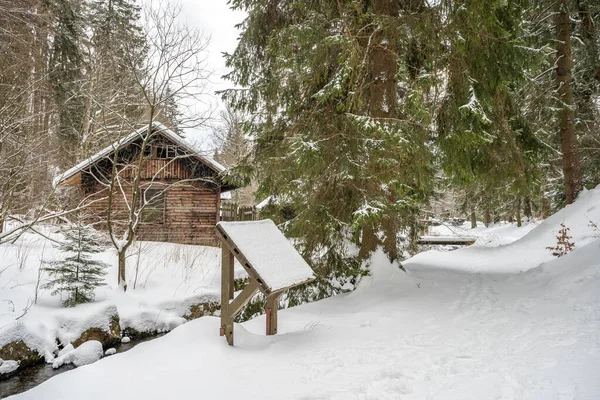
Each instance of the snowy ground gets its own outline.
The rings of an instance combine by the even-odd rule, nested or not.
[[[47,276],[39,271],[43,260],[52,261],[62,256],[54,247],[52,241],[34,233],[27,233],[15,242],[0,245],[0,347],[11,341],[27,337],[26,343],[46,356],[46,361],[51,361],[52,353],[57,351],[56,338],[66,345],[90,327],[109,326],[110,316],[118,312],[122,329],[133,328],[139,331],[168,331],[184,323],[184,316],[192,305],[204,302],[220,300],[220,249],[211,247],[180,245],[167,243],[137,242],[129,253],[127,277],[129,288],[125,295],[117,287],[117,260],[115,252],[109,247],[97,257],[110,265],[106,279],[107,286],[97,289],[95,303],[68,309],[60,307],[61,300],[60,296],[50,296],[49,291],[42,288]],[[41,226],[40,231],[51,239],[60,240],[59,226],[54,225]],[[243,276],[243,269],[237,264],[235,276]]]
[[[138,346],[132,350],[62,374],[15,398],[22,399],[127,399],[132,398],[155,399],[236,399],[241,398],[288,399],[443,399],[447,400],[518,399],[597,399],[600,391],[600,240],[588,221],[600,221],[600,188],[582,194],[578,202],[545,221],[522,238],[508,245],[498,245],[497,241],[508,242],[501,235],[490,243],[450,252],[425,252],[405,262],[406,274],[390,265],[381,253],[373,254],[372,273],[354,292],[279,312],[279,335],[264,337],[264,316],[236,326],[236,347],[230,347],[218,336],[219,320],[213,317],[202,318],[183,325],[161,338]],[[555,236],[561,222],[570,227],[577,250],[556,260],[545,247],[556,245]]]

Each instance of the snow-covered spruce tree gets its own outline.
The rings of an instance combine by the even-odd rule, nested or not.
[[[62,167],[67,168],[77,161],[80,152],[81,136],[85,110],[85,103],[82,88],[80,84],[86,67],[86,60],[84,56],[82,44],[84,40],[84,5],[83,1],[56,0],[47,2],[48,12],[52,17],[53,33],[52,46],[48,63],[48,74],[49,82],[54,90],[55,103],[58,113],[58,124],[57,141],[59,153],[55,162]]]
[[[524,73],[539,54],[525,46],[522,27],[527,1],[493,2],[445,0],[438,2],[415,1],[405,2],[376,1],[265,2],[261,0],[233,0],[232,5],[248,12],[237,49],[227,60],[234,71],[228,76],[243,89],[224,92],[225,99],[249,116],[248,133],[256,139],[252,161],[239,170],[259,181],[259,197],[274,195],[293,212],[283,226],[322,278],[356,272],[356,266],[381,244],[391,260],[399,257],[398,239],[416,237],[419,212],[433,192],[434,176],[447,175],[453,183],[487,198],[500,191],[506,199],[499,203],[515,205],[538,187],[538,143],[522,113],[518,90],[528,80]],[[360,247],[359,258],[347,257],[350,242]]]
[[[573,201],[582,186],[593,187],[600,182],[599,154],[600,132],[600,113],[597,106],[597,100],[600,93],[600,60],[599,56],[600,40],[600,4],[596,1],[583,0],[575,1],[532,0],[527,17],[527,37],[528,47],[544,49],[545,62],[535,70],[529,70],[530,80],[524,87],[526,119],[532,124],[536,135],[548,151],[543,161],[545,204],[544,208],[556,210]]]
[[[82,82],[86,95],[85,119],[82,127],[83,155],[87,157],[131,132],[137,121],[144,115],[143,94],[138,81],[140,76],[144,75],[144,62],[148,48],[142,27],[141,10],[134,0],[95,0],[88,3],[86,16],[88,23],[88,39],[86,43],[87,68],[85,78]]]
[[[598,99],[600,95],[600,2],[592,0],[581,0],[576,2],[577,8],[570,13],[571,21],[575,20],[578,22],[573,24],[574,29],[571,42],[573,61],[573,69],[572,74],[574,99],[577,111],[575,122],[576,126],[575,130],[578,135],[580,142],[582,182],[584,187],[592,188],[600,183],[600,110],[598,106]]]
[[[80,220],[68,226],[64,233],[64,240],[57,248],[67,256],[63,259],[44,263],[48,265],[42,269],[49,274],[49,281],[42,287],[51,290],[53,295],[67,293],[68,297],[63,302],[63,306],[70,307],[83,303],[94,301],[94,292],[96,288],[105,285],[103,278],[106,273],[107,263],[92,259],[92,255],[103,251],[102,247],[97,244],[100,238],[91,226],[85,224]]]
[[[288,212],[272,216],[280,222],[306,259],[311,262],[320,279],[302,294],[306,298],[290,299],[291,303],[330,294],[335,290],[328,283],[354,279],[360,272],[361,259],[367,258],[376,245],[383,244],[390,259],[398,259],[397,234],[410,228],[419,210],[431,191],[431,154],[428,146],[432,96],[428,92],[437,78],[429,73],[432,64],[422,58],[420,51],[428,48],[423,27],[431,26],[431,8],[390,6],[389,1],[340,2],[334,1],[313,2],[297,1],[270,3],[255,1],[232,1],[233,6],[248,11],[238,48],[227,60],[233,71],[229,77],[244,89],[224,92],[225,100],[249,116],[248,133],[256,142],[250,163],[240,166],[237,170],[259,182],[258,195],[264,198],[273,194]],[[360,255],[349,250],[355,246],[361,249]]]
[[[488,223],[497,215],[520,215],[522,205],[530,203],[530,199],[539,196],[543,145],[536,136],[530,115],[537,110],[530,95],[533,78],[545,64],[545,58],[550,52],[530,46],[527,41],[526,20],[529,4],[525,1],[504,2],[446,1],[450,15],[445,32],[450,52],[444,62],[448,80],[437,116],[437,141],[440,151],[440,165],[452,188],[463,192],[465,209],[473,212]]]

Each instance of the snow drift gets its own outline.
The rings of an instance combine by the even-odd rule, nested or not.
[[[584,246],[600,236],[600,232],[589,224],[594,223],[600,225],[600,186],[592,190],[584,190],[574,204],[569,205],[548,218],[537,227],[520,239],[506,245],[495,247],[490,247],[483,245],[476,245],[450,252],[430,251],[418,254],[402,264],[407,268],[413,270],[433,269],[437,274],[441,270],[465,270],[466,266],[470,272],[491,272],[504,273],[523,272],[555,258],[547,248],[556,245],[556,237],[562,223],[570,229],[570,233],[577,248]]]

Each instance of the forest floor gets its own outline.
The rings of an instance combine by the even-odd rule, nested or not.
[[[198,398],[217,399],[259,398],[268,399],[442,399],[450,400],[515,399],[597,399],[600,388],[600,244],[598,231],[589,223],[600,221],[600,188],[583,193],[577,202],[549,218],[520,239],[508,244],[506,238],[450,252],[427,251],[405,261],[406,273],[391,265],[380,251],[373,255],[371,273],[354,292],[280,311],[278,336],[264,337],[265,316],[235,326],[235,347],[229,347],[219,333],[219,318],[205,317],[180,326],[161,338],[141,344],[130,351],[66,372],[15,398],[20,399],[60,398],[65,399],[194,399]],[[556,259],[546,247],[555,245],[561,222],[569,227],[575,251]]]

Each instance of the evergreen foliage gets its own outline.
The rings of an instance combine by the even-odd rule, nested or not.
[[[537,138],[544,144],[545,150],[542,158],[544,202],[551,203],[551,209],[561,208],[567,200],[563,183],[564,179],[561,162],[567,157],[561,143],[559,113],[569,108],[573,114],[575,136],[580,143],[581,169],[581,178],[584,186],[593,187],[600,182],[597,159],[600,140],[599,116],[597,104],[600,63],[598,56],[598,38],[600,27],[600,10],[597,2],[581,0],[577,1],[554,2],[549,0],[532,0],[525,17],[526,37],[529,46],[537,48],[544,57],[529,72],[529,80],[522,90],[524,100],[522,108]],[[568,108],[561,98],[556,81],[557,67],[557,45],[562,42],[556,38],[558,33],[556,18],[557,8],[566,10],[570,24],[570,43],[572,61],[571,76],[571,83],[573,95],[573,105]]]
[[[348,266],[344,259],[352,243],[360,244],[365,230],[382,230],[386,220],[392,219],[399,231],[414,222],[415,213],[431,191],[432,173],[428,143],[430,119],[427,110],[430,99],[424,93],[432,81],[426,78],[411,80],[410,74],[394,75],[389,79],[402,79],[405,92],[399,101],[374,103],[372,92],[374,83],[375,47],[395,46],[389,40],[398,41],[398,47],[412,35],[408,26],[418,29],[417,19],[408,14],[402,19],[394,19],[380,13],[369,2],[363,6],[357,2],[290,2],[274,4],[257,1],[234,1],[233,5],[249,12],[237,51],[227,59],[233,71],[229,78],[248,89],[224,92],[224,97],[253,118],[246,131],[256,140],[252,163],[238,170],[259,181],[258,196],[274,195],[293,207],[295,216],[284,225],[288,235],[299,239],[296,243],[306,258],[312,260],[322,278],[330,278]],[[378,109],[391,117],[379,117],[373,109]],[[402,69],[409,69],[402,60]]]
[[[494,199],[506,201],[538,194],[540,174],[539,167],[541,145],[523,114],[523,106],[520,102],[520,88],[526,84],[527,72],[539,62],[538,51],[526,46],[523,29],[524,15],[527,5],[527,1],[495,2],[468,1],[464,2],[452,2],[449,11],[453,17],[448,24],[449,37],[447,58],[448,74],[448,85],[437,118],[438,143],[441,150],[441,166],[454,185],[462,186],[470,199],[482,198],[483,202],[490,208]]]
[[[577,6],[575,16],[577,22],[574,26],[573,54],[574,62],[573,75],[575,103],[577,107],[576,129],[579,134],[581,145],[582,180],[585,187],[594,187],[600,183],[600,111],[598,105],[600,93],[600,2],[588,0],[579,0]]]
[[[417,237],[419,214],[441,183],[465,193],[466,209],[498,209],[497,204],[510,204],[509,213],[540,195],[544,146],[527,117],[523,89],[528,86],[529,76],[544,60],[545,53],[528,45],[526,20],[530,5],[526,0],[504,1],[381,2],[377,1],[269,2],[258,0],[236,0],[231,5],[248,13],[237,50],[227,58],[232,71],[229,78],[245,89],[223,92],[225,100],[251,117],[246,129],[256,143],[251,159],[237,171],[259,181],[258,197],[275,195],[294,210],[294,216],[282,226],[325,278],[337,274],[355,276],[359,270],[344,273],[353,244],[360,246],[359,258],[364,259],[380,242],[392,260]]]
[[[336,0],[307,1],[229,0],[232,7],[247,12],[237,50],[226,57],[236,88],[222,93],[236,119],[227,121],[218,158],[234,167],[226,176],[232,185],[255,184],[259,200],[271,196],[278,201],[261,212],[279,222],[321,278],[313,286],[290,292],[290,304],[336,293],[343,282],[356,283],[365,272],[363,262],[381,244],[391,260],[401,259],[402,250],[416,251],[419,222],[431,201],[451,192],[463,215],[489,223],[504,219],[546,215],[572,200],[580,186],[591,187],[600,183],[600,2],[592,0],[442,0],[438,1]],[[112,142],[151,116],[180,132],[183,118],[178,105],[184,93],[167,84],[151,87],[159,74],[152,74],[152,30],[142,28],[141,9],[134,0],[14,0],[6,4],[0,17],[0,126],[0,225],[12,213],[22,213],[45,197],[38,194],[49,190],[53,167],[66,168]],[[188,40],[203,48],[207,42],[184,32],[167,42],[168,49]],[[187,67],[198,69],[198,63],[188,61]],[[161,92],[161,100],[145,101]],[[567,146],[562,133],[569,132]]]
[[[92,255],[102,252],[103,248],[97,244],[101,238],[91,227],[79,220],[75,223],[68,226],[64,233],[64,240],[57,248],[65,255],[64,259],[44,263],[48,265],[42,269],[49,274],[50,278],[43,288],[52,290],[52,295],[67,293],[67,298],[63,302],[63,306],[72,307],[78,304],[94,301],[94,290],[98,287],[105,285],[103,278],[106,273],[107,264],[97,260],[92,259]]]
[[[86,74],[85,87],[88,101],[87,112],[87,124],[84,128],[84,153],[90,155],[131,131],[136,121],[140,120],[144,112],[142,91],[139,85],[139,77],[144,75],[144,63],[147,52],[147,44],[141,25],[140,7],[131,0],[91,0],[86,8],[90,29],[87,53],[89,67]]]
[[[140,23],[140,7],[130,0],[49,0],[47,5],[51,19],[52,42],[48,62],[49,76],[58,109],[58,142],[62,157],[58,157],[59,165],[67,168],[82,157],[91,154],[129,132],[143,114],[142,93],[137,77],[143,75],[143,67],[147,51],[145,38]]]
[[[60,163],[65,167],[73,163],[78,159],[79,147],[81,140],[81,132],[83,125],[85,102],[81,82],[86,63],[82,46],[84,38],[83,19],[83,5],[81,1],[73,0],[52,0],[48,2],[49,10],[54,18],[52,47],[49,62],[49,76],[58,108],[59,125],[58,134],[60,150],[63,155]]]

